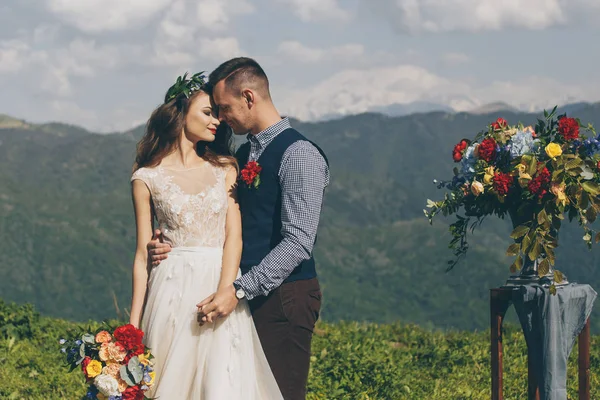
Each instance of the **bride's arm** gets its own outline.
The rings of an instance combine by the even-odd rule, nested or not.
[[[132,181],[132,193],[136,224],[136,250],[133,265],[133,270],[132,299],[130,317],[130,323],[137,327],[139,327],[144,305],[148,279],[147,244],[152,238],[152,212],[150,191],[144,182],[138,179]]]
[[[237,277],[240,264],[242,248],[242,240],[241,217],[239,206],[237,199],[236,188],[237,173],[235,168],[231,168],[227,173],[226,178],[226,186],[229,194],[228,199],[228,206],[226,218],[224,250],[221,275],[219,284],[218,291],[230,289],[233,293],[233,283]]]

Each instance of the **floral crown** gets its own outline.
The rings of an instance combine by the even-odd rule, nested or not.
[[[206,76],[204,75],[204,71],[192,75],[189,79],[187,76],[188,75],[187,71],[183,76],[178,76],[176,83],[169,88],[165,96],[164,102],[167,103],[182,94],[188,99],[192,93],[201,89],[206,83]]]

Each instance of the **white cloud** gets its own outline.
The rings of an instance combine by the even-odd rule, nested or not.
[[[349,12],[340,7],[337,0],[276,0],[291,6],[294,12],[302,21],[307,22],[327,20],[338,20],[345,21],[349,20],[351,16]]]
[[[355,114],[394,104],[406,104],[414,102],[426,102],[447,105],[458,111],[467,111],[479,106],[495,101],[502,101],[522,109],[536,110],[576,100],[583,101],[594,101],[599,88],[592,85],[581,87],[563,84],[544,77],[527,77],[515,82],[506,82],[498,81],[487,84],[447,79],[415,65],[401,65],[393,67],[345,70],[338,73],[312,87],[296,90],[291,90],[277,97],[283,99],[279,106],[284,114],[289,115],[305,120],[314,120],[325,116]]]
[[[42,40],[35,29],[34,33],[28,44],[28,39],[9,40],[0,42],[0,73],[9,74],[20,74],[24,73],[35,74],[36,80],[27,80],[34,90],[52,94],[61,97],[70,96],[73,92],[71,81],[74,77],[92,78],[101,70],[109,70],[129,61],[138,59],[142,48],[126,45],[98,45],[95,40],[77,38],[60,47],[51,49],[41,49],[31,45]]]
[[[47,8],[65,22],[85,32],[92,33],[135,29],[145,24],[170,4],[172,0],[50,0],[46,0]]]
[[[442,55],[442,61],[445,65],[452,66],[461,65],[470,62],[470,57],[467,55],[463,53],[450,52]]]
[[[152,46],[151,64],[158,66],[175,67],[179,69],[190,68],[198,56],[214,59],[223,54],[240,54],[239,45],[236,39],[230,38],[211,38],[212,32],[225,31],[231,28],[233,16],[254,13],[254,7],[246,0],[202,0],[195,2],[183,0],[175,0],[168,9],[164,17],[160,22]]]
[[[550,27],[574,22],[589,12],[600,12],[600,3],[596,0],[437,0],[422,1],[418,0],[397,0],[393,2],[386,0],[368,0],[369,8],[390,21],[395,29],[403,32],[416,33],[427,32],[434,33],[458,31],[466,31],[470,32],[496,30],[514,27],[532,30],[540,30]]]
[[[297,41],[283,41],[278,47],[278,52],[288,58],[305,63],[314,63],[321,62],[325,60],[334,61],[341,59],[351,59],[364,56],[364,46],[360,44],[348,44],[339,46],[335,46],[329,49],[308,47]]]
[[[239,43],[237,39],[233,37],[225,37],[221,38],[212,39],[206,38],[200,40],[199,47],[199,54],[203,57],[213,60],[220,61],[242,55],[242,51],[240,49]]]
[[[200,0],[197,4],[196,15],[201,27],[207,29],[215,31],[223,31],[227,29],[231,21],[231,15],[240,15],[253,13],[255,10],[251,3],[245,0]]]
[[[28,54],[30,50],[29,45],[25,42],[21,40],[6,40],[0,42],[0,73],[12,73],[20,71],[24,65]]]

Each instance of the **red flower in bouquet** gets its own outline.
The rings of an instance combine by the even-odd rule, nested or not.
[[[538,196],[540,199],[548,192],[551,179],[551,175],[548,169],[545,167],[529,182],[528,187],[529,191],[533,194]]]
[[[92,360],[89,356],[86,356],[81,363],[81,367],[84,374],[87,379],[88,377],[88,375],[86,369],[88,365]]]
[[[242,170],[240,174],[240,179],[248,185],[248,187],[255,186],[253,187],[258,188],[260,181],[260,172],[262,171],[262,167],[255,161],[249,161],[246,165]]]
[[[491,124],[491,125],[494,130],[501,130],[508,126],[508,124],[506,120],[502,118],[498,118],[496,121]]]
[[[512,175],[507,173],[500,173],[495,174],[493,178],[493,186],[496,191],[500,196],[504,196],[508,194],[509,190],[512,185],[514,179]]]
[[[129,386],[122,394],[122,399],[125,400],[144,400],[144,393],[139,386]]]
[[[465,140],[461,140],[461,142],[460,142],[454,146],[453,153],[453,160],[456,162],[460,162],[462,159],[464,150],[468,147],[468,142]]]
[[[485,138],[479,146],[477,151],[480,158],[487,162],[490,162],[494,160],[496,156],[496,149],[497,145],[496,141],[492,138]]]
[[[558,120],[558,130],[561,135],[567,140],[573,140],[579,138],[579,124],[577,120],[573,118],[567,117],[563,117]]]
[[[115,329],[113,336],[126,350],[130,351],[137,348],[140,345],[142,345],[142,340],[145,333],[131,324],[127,324]]]

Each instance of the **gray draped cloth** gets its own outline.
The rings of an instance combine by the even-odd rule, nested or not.
[[[584,327],[593,307],[597,294],[590,285],[572,283],[567,285],[557,287],[556,295],[550,294],[549,289],[535,284],[516,287],[512,294],[512,299],[523,330],[529,351],[529,355],[539,386],[540,400],[567,400],[566,382],[567,378],[567,361],[577,337]]]

